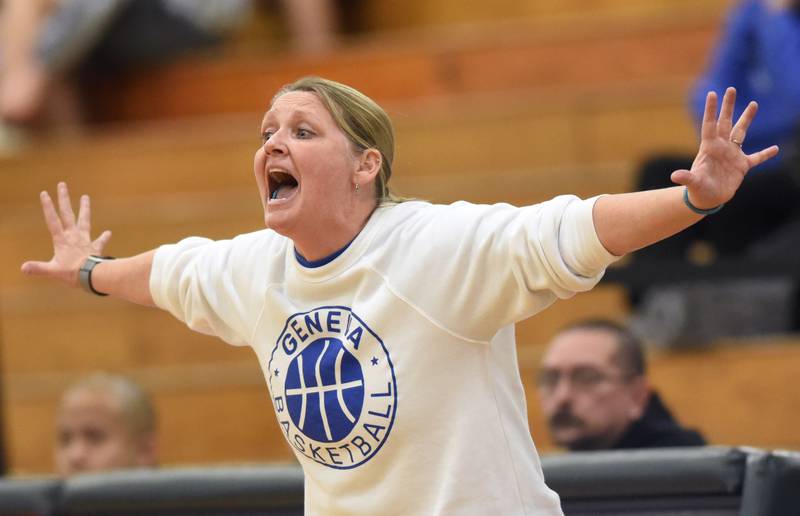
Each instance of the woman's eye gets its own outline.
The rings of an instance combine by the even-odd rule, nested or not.
[[[310,130],[301,128],[302,129],[298,129],[296,133],[298,138],[304,139],[309,138],[312,136],[312,132]]]
[[[262,133],[262,143],[266,143],[274,133],[271,131],[266,131]]]

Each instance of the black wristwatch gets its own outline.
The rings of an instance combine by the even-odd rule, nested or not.
[[[103,256],[89,255],[79,270],[79,283],[84,290],[99,296],[106,296],[109,294],[102,293],[94,289],[91,279],[92,271],[96,265],[102,262],[115,259],[114,257],[108,256]]]

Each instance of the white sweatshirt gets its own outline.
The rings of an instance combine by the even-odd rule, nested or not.
[[[305,512],[311,515],[430,515],[561,515],[559,497],[545,485],[539,459],[529,431],[524,393],[518,370],[513,324],[549,306],[552,302],[592,288],[615,257],[605,250],[596,235],[591,214],[595,199],[583,201],[571,195],[522,209],[507,205],[405,203],[378,208],[358,236],[342,254],[323,266],[307,267],[299,264],[291,241],[268,229],[216,242],[194,237],[156,251],[149,283],[155,303],[196,330],[218,336],[232,344],[253,346],[266,378],[279,424],[303,467],[306,479]]]

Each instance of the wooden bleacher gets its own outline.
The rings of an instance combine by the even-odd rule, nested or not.
[[[4,184],[1,194],[0,312],[5,430],[10,463],[15,472],[51,472],[54,411],[60,391],[77,376],[96,369],[128,372],[156,395],[163,464],[291,459],[279,432],[258,365],[250,352],[192,333],[163,313],[86,295],[22,277],[17,270],[22,260],[50,255],[36,194],[64,178],[77,193],[93,195],[94,228],[115,230],[108,252],[124,256],[193,234],[222,238],[261,227],[261,210],[250,171],[260,115],[276,88],[300,75],[314,73],[351,83],[386,106],[395,121],[399,140],[394,184],[401,192],[441,202],[463,199],[481,202],[533,203],[567,191],[585,196],[629,189],[635,164],[651,150],[692,150],[695,132],[685,110],[686,91],[703,64],[727,1],[708,2],[701,9],[684,0],[551,0],[539,3],[501,2],[508,16],[488,23],[473,23],[486,14],[476,7],[470,18],[458,2],[440,0],[416,3],[404,20],[393,16],[393,2],[370,2],[369,26],[387,29],[352,41],[332,55],[312,58],[284,55],[256,58],[238,54],[226,61],[198,60],[177,64],[120,84],[113,96],[98,94],[95,115],[103,123],[83,139],[44,142],[28,155],[0,163]],[[800,360],[792,340],[778,340],[769,345],[721,346],[700,352],[663,354],[653,360],[653,376],[684,421],[702,427],[715,443],[800,447],[791,422],[764,431],[758,412],[785,422],[797,400],[780,389]],[[535,402],[532,378],[543,344],[560,325],[582,316],[624,317],[628,309],[621,288],[605,285],[552,308],[519,326],[520,358],[535,439],[541,451],[552,449]],[[520,12],[519,4],[540,5],[541,11]],[[762,374],[748,378],[754,363]]]
[[[277,88],[303,75],[314,74],[357,85],[359,89],[384,104],[425,100],[441,104],[463,95],[535,95],[572,94],[597,95],[642,91],[642,86],[658,87],[662,91],[674,91],[676,84],[684,89],[705,61],[719,23],[719,12],[709,12],[707,8],[689,16],[675,8],[640,12],[636,15],[588,12],[573,15],[498,22],[488,26],[461,25],[372,36],[368,39],[347,40],[338,51],[325,55],[301,56],[291,54],[263,56],[263,52],[254,51],[222,60],[193,59],[98,85],[92,97],[97,121],[143,120],[237,112],[263,112]]]

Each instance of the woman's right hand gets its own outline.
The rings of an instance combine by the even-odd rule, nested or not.
[[[111,231],[105,231],[95,240],[91,240],[90,201],[87,195],[81,196],[77,220],[73,211],[66,183],[60,182],[57,187],[58,211],[48,193],[44,191],[40,194],[40,198],[46,224],[52,238],[53,246],[53,257],[48,261],[27,261],[20,268],[25,275],[40,276],[61,281],[73,287],[78,287],[78,276],[80,267],[89,255],[101,255],[104,248],[111,237]]]

